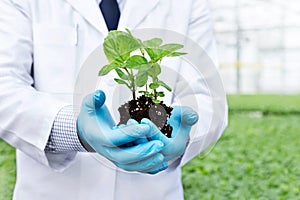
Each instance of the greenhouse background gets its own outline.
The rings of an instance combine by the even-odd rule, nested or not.
[[[211,8],[213,15],[214,24],[219,53],[220,65],[220,69],[226,91],[233,94],[240,93],[245,93],[249,94],[256,93],[282,93],[286,94],[295,93],[300,93],[300,85],[299,81],[300,77],[300,1],[294,0],[228,0],[224,1],[216,0],[210,0]]]
[[[299,143],[300,133],[299,119],[300,113],[300,0],[208,0],[210,3],[218,48],[221,74],[226,92],[229,106],[229,121],[228,126],[219,141],[203,152],[185,165],[182,170],[182,179],[186,200],[204,200],[251,199],[255,200],[300,199],[300,147]],[[15,149],[0,139],[0,200],[8,200],[12,199],[16,176],[16,164]]]

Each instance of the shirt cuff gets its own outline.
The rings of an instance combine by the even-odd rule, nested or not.
[[[51,153],[60,152],[67,152],[74,151],[83,152],[87,152],[87,151],[83,146],[80,141],[77,134],[76,119],[74,112],[73,106],[65,106],[60,110],[55,119],[52,127],[50,136],[46,146],[45,149],[46,152],[53,152]]]

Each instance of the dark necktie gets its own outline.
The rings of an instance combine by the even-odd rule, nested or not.
[[[118,4],[116,1],[117,0],[102,0],[99,6],[100,8],[106,23],[107,27],[109,31],[111,30],[115,30],[117,29],[120,16],[120,12]]]

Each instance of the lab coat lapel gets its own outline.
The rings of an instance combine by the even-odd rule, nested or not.
[[[95,28],[100,32],[105,35],[109,32],[108,31],[106,25],[106,24],[102,15],[100,9],[95,0],[64,0],[66,1],[83,17]]]
[[[121,15],[119,23],[119,28],[117,29],[122,29],[127,28],[132,29],[136,28],[155,7],[158,4],[159,0],[127,0],[123,11]]]

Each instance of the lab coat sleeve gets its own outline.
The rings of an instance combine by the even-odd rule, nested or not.
[[[38,91],[33,86],[35,80],[31,77],[33,62],[33,57],[32,32],[30,11],[26,8],[9,0],[2,0],[0,3],[0,137],[8,143],[37,161],[43,164],[51,167],[55,169],[60,170],[66,167],[74,157],[74,152],[68,154],[56,155],[52,154],[46,155],[44,149],[47,143],[51,130],[53,122],[60,109],[67,104],[59,100],[50,94]]]
[[[213,114],[217,110],[213,110],[212,101],[209,90],[204,87],[196,90],[196,95],[194,95],[198,102],[200,102],[200,108],[197,110],[199,115],[199,120],[197,125],[193,127],[194,133],[190,135],[190,140],[186,149],[186,150],[179,163],[179,166],[183,166],[185,164],[194,157],[206,149],[211,149],[207,147],[212,147],[220,137],[227,125],[227,103],[225,98],[218,101],[218,106],[222,106],[226,108],[223,114],[215,115],[213,121],[214,119],[217,125],[218,126],[210,127]],[[218,62],[217,53],[213,31],[212,21],[208,4],[207,0],[196,0],[193,5],[191,14],[189,22],[188,35],[189,38],[198,43],[203,49],[210,58],[216,67],[218,68]],[[203,81],[206,77],[196,80],[192,85],[197,86],[206,84]],[[187,94],[185,98],[187,99],[191,97]],[[183,85],[182,91],[187,88]]]

